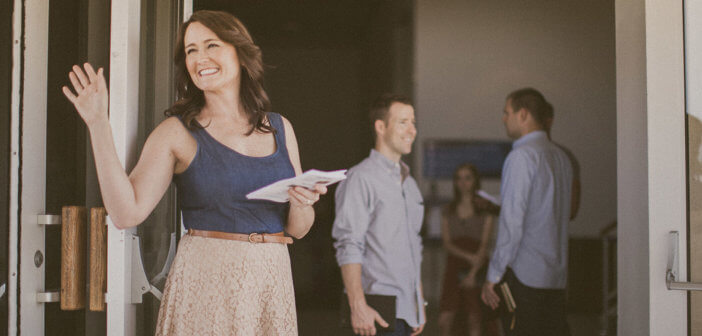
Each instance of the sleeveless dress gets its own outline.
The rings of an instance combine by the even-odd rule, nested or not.
[[[477,277],[482,273],[482,279],[476,278],[477,286],[470,288],[461,287],[460,283],[467,274],[471,267],[465,260],[449,253],[447,257],[440,299],[440,312],[459,312],[466,314],[475,314],[483,321],[483,312],[480,299],[481,286],[485,274],[479,271]],[[464,219],[458,218],[454,213],[447,216],[450,235],[454,244],[462,250],[473,253],[478,251],[486,220],[486,215],[477,215]],[[452,328],[452,334],[456,334],[457,328],[464,331],[468,330],[466,325],[467,319],[456,316]],[[484,321],[484,335],[498,335],[495,321]]]
[[[297,321],[289,253],[285,244],[273,243],[254,243],[186,235],[181,240],[166,283],[159,313],[156,335],[297,335]],[[268,112],[268,118],[275,131],[276,152],[266,157],[252,157],[241,154],[218,142],[204,129],[188,130],[198,143],[196,155],[186,171],[173,177],[178,188],[179,204],[183,214],[183,223],[186,228],[237,233],[270,233],[281,232],[287,219],[288,204],[246,199],[247,193],[278,180],[296,175],[287,152],[282,116]]]

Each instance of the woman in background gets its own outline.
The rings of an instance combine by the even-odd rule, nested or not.
[[[483,316],[480,301],[480,290],[483,279],[479,277],[479,271],[486,265],[494,224],[493,207],[489,206],[487,201],[481,198],[476,194],[480,187],[480,179],[476,167],[470,164],[463,164],[455,169],[453,179],[454,196],[450,204],[443,209],[441,223],[443,243],[448,255],[444,275],[440,305],[439,325],[443,336],[448,336],[452,334],[452,327],[458,312],[465,313],[467,318],[460,319],[467,322],[470,336],[477,336],[482,334],[483,324]],[[495,322],[485,324],[487,335],[498,335]]]

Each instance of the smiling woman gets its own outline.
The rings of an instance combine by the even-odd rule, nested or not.
[[[123,169],[115,152],[107,111],[108,96],[103,69],[96,70],[89,64],[74,66],[69,75],[73,90],[63,87],[64,94],[73,103],[89,130],[104,203],[116,227],[122,229],[138,225],[152,212],[172,181],[176,184],[184,224],[189,234],[182,238],[165,286],[156,331],[156,335],[224,335],[297,334],[297,322],[289,256],[286,244],[292,244],[292,237],[301,238],[307,234],[314,220],[313,205],[326,190],[322,184],[310,189],[295,186],[288,190],[290,204],[246,199],[246,194],[263,186],[301,173],[297,143],[291,124],[280,115],[269,111],[270,105],[262,84],[263,70],[260,50],[239,20],[225,12],[197,11],[180,28],[175,51],[177,102],[165,112],[170,117],[157,126],[147,139],[138,162],[128,176]]]
[[[228,92],[241,93],[240,102],[253,128],[266,132],[271,131],[271,127],[264,122],[264,112],[270,111],[270,102],[267,94],[263,88],[263,70],[262,53],[243,24],[235,17],[227,13],[214,11],[199,11],[194,13],[190,20],[181,26],[174,59],[177,68],[176,77],[176,86],[180,100],[167,111],[167,115],[181,115],[186,125],[190,127],[194,117],[205,104],[204,92],[214,89],[228,81],[238,87],[231,87]],[[205,76],[216,74],[222,72],[217,79],[205,80]],[[201,89],[199,83],[204,85]],[[225,14],[228,18],[222,18]]]
[[[238,90],[230,85],[240,82],[239,62],[236,50],[232,44],[225,43],[218,39],[215,33],[200,23],[195,21],[189,27],[184,38],[186,46],[185,50],[186,56],[186,66],[190,76],[196,86],[204,91],[220,90],[234,92]]]

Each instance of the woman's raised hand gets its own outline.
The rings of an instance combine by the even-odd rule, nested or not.
[[[84,63],[84,70],[80,67],[76,65],[73,66],[72,71],[68,74],[73,87],[73,92],[65,85],[62,89],[64,94],[75,107],[81,117],[88,127],[95,123],[108,119],[108,93],[102,67],[96,72],[89,63]]]

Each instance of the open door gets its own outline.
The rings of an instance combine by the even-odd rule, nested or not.
[[[16,248],[19,252],[15,259],[18,278],[19,299],[10,301],[9,334],[46,335],[97,335],[105,324],[104,313],[91,313],[86,309],[75,307],[61,309],[61,214],[63,206],[89,206],[99,204],[95,175],[87,173],[92,165],[87,159],[89,155],[85,126],[61,92],[72,64],[86,60],[109,71],[109,44],[110,0],[89,0],[84,1],[15,1],[14,15],[15,24],[13,31],[16,51],[13,69],[20,70],[12,86],[17,98],[11,105],[18,110],[12,114],[12,184],[18,186],[11,191],[13,213],[19,208],[20,216],[11,220],[10,236],[18,240],[18,245],[10,244],[11,253]]]
[[[694,1],[646,1],[646,84],[647,90],[649,230],[649,330],[651,335],[699,335],[702,331],[702,320],[699,313],[702,308],[702,264],[699,259],[702,252],[702,128],[702,70],[702,44],[700,39],[702,7]]]
[[[6,158],[0,168],[10,177],[0,183],[0,191],[10,199],[0,198],[0,215],[10,218],[0,224],[0,244],[7,240],[8,255],[0,254],[0,269],[9,279],[0,278],[0,313],[9,335],[152,335],[158,309],[158,295],[175,248],[176,215],[174,194],[171,190],[142,228],[125,231],[118,230],[108,221],[108,281],[105,295],[106,311],[90,311],[87,306],[70,310],[60,309],[61,230],[59,225],[62,208],[69,205],[91,208],[102,205],[88,136],[83,122],[61,92],[61,86],[66,85],[71,65],[85,61],[105,69],[110,88],[110,118],[120,159],[129,170],[133,166],[145,137],[163,118],[163,110],[173,102],[172,49],[177,29],[191,1],[149,0],[124,0],[38,1],[16,0],[1,12],[13,20],[4,20],[13,39],[3,39],[0,47],[12,50],[7,55],[13,62],[1,62],[0,75],[7,75],[8,98],[0,94],[0,103],[13,110],[0,119],[0,127],[9,131],[1,133],[8,139],[0,139],[0,154]]]
[[[141,147],[149,134],[165,117],[163,112],[175,101],[174,76],[172,57],[178,27],[185,17],[190,17],[192,0],[128,0],[117,3],[113,2],[112,8],[110,100],[110,117],[118,155],[129,171],[136,162]],[[179,237],[175,193],[172,186],[148,219],[136,228],[120,231],[108,222],[108,254],[107,327],[108,335],[152,335],[155,329],[161,293]]]

